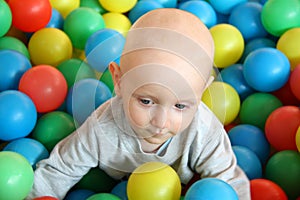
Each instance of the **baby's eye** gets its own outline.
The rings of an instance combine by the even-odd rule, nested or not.
[[[142,104],[147,105],[152,104],[152,101],[148,99],[140,99],[140,101]]]
[[[181,104],[175,104],[175,107],[181,110],[183,110],[186,106],[187,105]]]

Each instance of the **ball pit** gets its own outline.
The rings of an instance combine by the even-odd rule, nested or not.
[[[0,0],[0,70],[0,132],[1,147],[0,156],[13,148],[21,154],[30,150],[29,138],[36,141],[35,137],[43,141],[59,135],[49,136],[59,129],[59,122],[48,122],[42,129],[41,122],[58,110],[69,116],[76,116],[67,111],[67,94],[71,93],[74,84],[84,79],[100,80],[109,90],[105,89],[110,99],[113,89],[112,79],[106,64],[113,60],[118,63],[127,30],[142,15],[149,11],[165,7],[178,8],[193,13],[198,7],[188,8],[188,5],[205,4],[208,12],[204,12],[204,6],[198,17],[203,20],[213,33],[216,49],[215,66],[220,71],[217,81],[226,83],[234,89],[232,93],[224,87],[224,91],[218,91],[214,98],[218,105],[225,105],[224,102],[234,105],[227,113],[226,127],[230,127],[227,132],[240,125],[255,125],[266,136],[267,142],[263,143],[264,150],[260,150],[262,165],[266,170],[262,172],[265,179],[251,179],[251,198],[255,200],[267,198],[284,200],[288,198],[299,199],[298,183],[299,160],[297,154],[300,150],[300,139],[298,106],[300,105],[300,91],[299,87],[300,73],[300,57],[297,49],[299,45],[300,5],[299,0],[256,0],[251,2],[246,0],[210,0],[206,1],[174,0],[46,0],[39,1],[31,0],[24,2],[16,0]],[[63,99],[58,93],[54,94],[52,100],[44,100],[39,106],[35,105],[36,100],[20,88],[21,77],[37,65],[50,65],[58,69],[67,83],[57,87],[62,91],[68,92]],[[111,189],[118,184],[106,175],[100,175],[91,170],[73,190],[79,192],[85,190],[97,195],[95,199],[101,198],[112,199],[107,196],[103,198],[103,192],[115,194]],[[95,32],[110,28],[124,37],[107,45],[98,53],[93,54],[85,49],[88,41]],[[278,52],[271,57],[253,58],[254,51],[270,48]],[[23,183],[15,181],[12,191],[21,191],[25,197],[31,182],[22,187],[18,186]],[[66,132],[45,147],[51,151],[54,145],[70,133],[71,129],[65,127]],[[244,134],[235,144],[247,146],[253,138],[248,134]],[[285,61],[284,68],[277,68],[281,58],[280,51],[290,63],[289,69]],[[31,166],[41,158],[36,158],[38,149],[31,158],[24,156]],[[6,154],[5,160],[14,160],[9,168],[17,167],[14,154]],[[60,120],[63,125],[72,124],[72,130],[76,127],[74,117],[67,122]],[[125,182],[122,182],[120,199],[128,199],[124,192]],[[20,199],[16,193],[11,193],[4,199]],[[237,158],[246,162],[246,155],[240,152]],[[29,89],[38,77],[28,79]],[[93,57],[96,63],[92,68],[88,61]],[[0,175],[6,173],[1,160]],[[35,89],[42,91],[44,85],[39,83]],[[16,113],[26,116],[16,121]],[[285,69],[276,75],[269,72],[282,69]],[[44,196],[35,199],[53,199],[57,198]],[[54,106],[48,106],[60,98],[60,102]],[[36,13],[31,12],[34,6],[39,6]],[[76,98],[80,99],[85,91],[81,91]],[[50,28],[54,31],[39,35]],[[94,40],[87,45],[98,45]],[[57,115],[53,115],[57,120],[62,119]],[[2,188],[8,188],[3,184],[0,188],[2,194]],[[24,167],[20,173],[27,173]],[[20,141],[28,141],[28,143],[17,143]],[[226,108],[215,108],[219,111]],[[237,96],[241,100],[237,104]],[[56,129],[51,131],[49,127]],[[270,157],[270,146],[272,151]]]

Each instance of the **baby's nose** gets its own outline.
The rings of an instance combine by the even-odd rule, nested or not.
[[[151,122],[150,120],[151,125],[157,128],[162,129],[167,128],[169,124],[168,113],[167,109],[161,106],[157,105],[153,110],[152,109],[150,114],[151,116]]]

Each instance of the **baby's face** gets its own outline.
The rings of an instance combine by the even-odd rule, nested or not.
[[[147,56],[142,59],[137,59],[136,55],[134,61],[130,62],[122,73],[122,77],[120,81],[120,95],[123,101],[125,114],[132,128],[138,137],[143,139],[152,144],[162,144],[171,137],[182,131],[188,127],[192,121],[197,110],[198,105],[201,99],[202,94],[206,87],[205,81],[190,64],[181,59],[176,56],[165,53],[146,52]],[[149,59],[156,60],[156,62],[151,63]]]

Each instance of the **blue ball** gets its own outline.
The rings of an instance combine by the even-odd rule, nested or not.
[[[128,17],[131,22],[132,23],[133,23],[139,18],[143,15],[150,11],[161,8],[163,8],[163,7],[160,3],[156,1],[145,0],[141,0],[136,3],[136,4],[128,13]]]
[[[160,4],[165,8],[173,8],[177,7],[177,0],[140,0],[143,1],[152,1],[156,2]]]
[[[255,92],[255,90],[249,86],[245,79],[243,75],[243,65],[241,64],[235,64],[222,69],[222,70],[218,76],[217,79],[221,81],[225,82],[229,84],[236,90],[239,95],[239,96],[242,101],[246,98],[251,94]]]
[[[243,63],[245,59],[251,52],[260,48],[269,47],[275,48],[276,47],[276,43],[272,40],[268,38],[257,38],[250,40],[247,42],[246,42],[244,51],[242,56],[240,60],[241,63]]]
[[[52,14],[50,19],[47,25],[45,26],[48,28],[56,28],[62,30],[63,30],[64,20],[63,16],[61,15],[59,11],[53,8],[52,9]]]
[[[249,0],[225,0],[227,1],[223,0],[209,0],[210,3],[215,10],[220,13],[225,14],[230,14],[233,8],[239,4],[247,2]]]
[[[94,110],[103,103],[112,97],[112,94],[110,90],[107,85],[97,79],[87,78],[79,81],[74,84],[69,90],[67,96],[66,102],[67,112],[72,115],[76,122],[76,125],[81,125]]]
[[[37,119],[37,111],[35,106],[32,100],[25,94],[19,91],[13,90],[7,90],[0,93],[0,128],[1,126],[0,135],[0,140],[6,141],[10,141],[16,139],[28,136],[33,129],[36,123]]]
[[[290,64],[288,59],[282,52],[275,48],[265,47],[266,48],[261,48],[254,51],[249,54],[246,58],[244,62],[243,72],[246,82],[253,88],[258,91],[263,92],[271,92],[279,89],[285,85],[289,78],[290,74]]]
[[[19,82],[23,74],[32,67],[32,66],[29,59],[24,55],[23,54],[13,50],[0,50],[0,93],[1,91],[10,90],[17,90],[18,88]]]
[[[95,194],[96,194],[96,193],[90,190],[84,189],[76,189],[78,190],[74,190],[69,192],[64,199],[65,200],[85,200],[89,197]]]
[[[111,193],[117,196],[122,200],[128,200],[127,193],[127,185],[128,181],[122,181],[116,185],[112,190]]]
[[[211,5],[205,1],[187,1],[185,2],[184,2],[179,5],[179,9],[189,12],[195,15],[196,16],[209,28],[217,24],[217,16],[215,11]]]
[[[200,180],[193,183],[187,191],[185,195],[185,200],[214,200],[221,200],[219,199],[226,200],[238,200],[238,196],[234,189],[233,190],[232,186],[225,182],[220,179],[214,178],[204,178]]]
[[[239,4],[238,6],[234,7],[229,17],[228,22],[232,25],[236,27],[241,33],[245,41],[256,38],[263,37],[267,36],[268,34],[261,22],[261,11],[263,6],[259,3],[253,2],[247,2],[245,3]]]
[[[269,157],[270,153],[270,145],[263,131],[259,128],[253,125],[245,124],[239,124],[232,128],[228,131],[228,135],[232,145],[233,146],[238,145],[236,146],[241,146],[246,147],[253,151],[258,157],[263,165],[264,164],[265,164]]]
[[[237,159],[237,163],[240,168],[244,171],[247,176],[249,180],[260,178],[262,178],[262,165],[259,159],[255,153],[253,151],[246,147],[240,146],[232,146],[232,148]]]
[[[26,158],[33,168],[34,170],[36,166],[36,163],[43,159],[45,159],[49,157],[49,153],[48,151],[43,144],[36,140],[29,138],[20,138],[10,142],[5,146],[3,150],[7,151],[11,151],[16,152],[22,155]]]
[[[123,48],[125,43],[125,38],[122,34],[117,31],[112,29],[105,28],[97,31],[90,36],[87,41],[85,47],[85,52],[87,61],[90,66],[96,70],[100,72],[104,72],[107,68],[109,65],[109,63],[118,60],[122,53]]]

